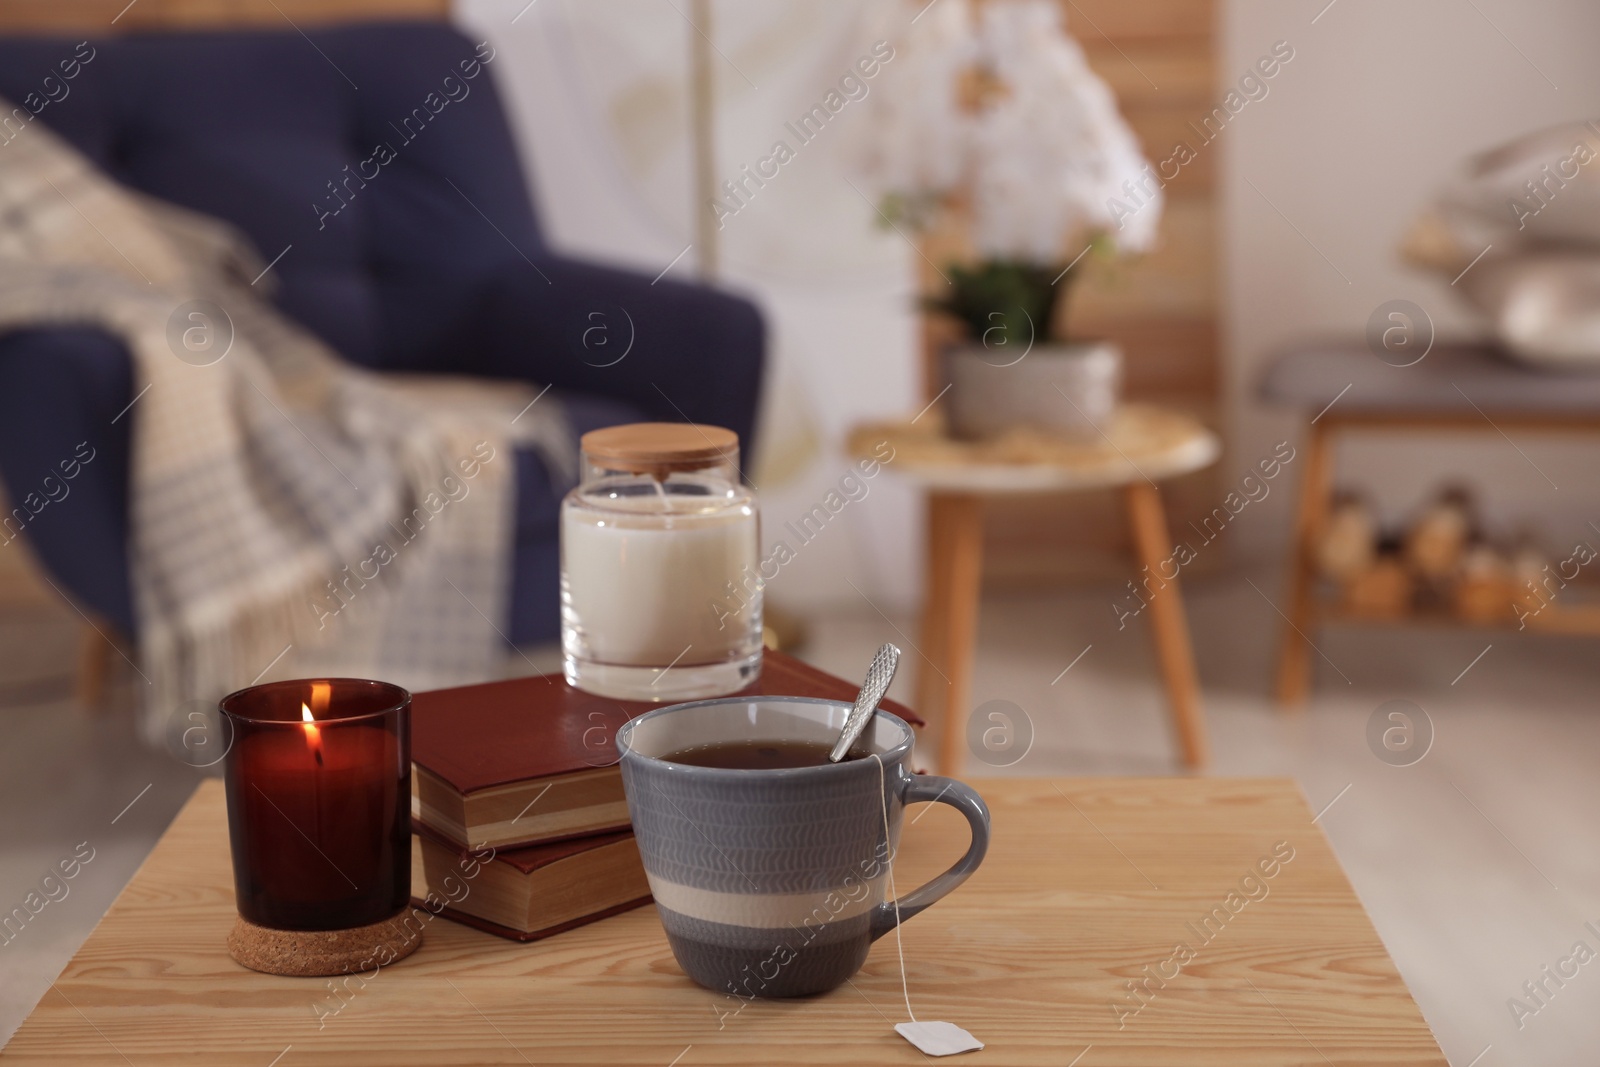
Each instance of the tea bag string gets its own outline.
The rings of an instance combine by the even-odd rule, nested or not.
[[[892,855],[893,849],[887,810],[886,775],[884,763],[880,755],[872,752],[872,758],[878,763],[880,780],[880,797],[885,837],[886,859],[886,873],[895,916],[894,932],[896,937],[897,951],[902,982],[902,990],[909,1018],[914,1023],[918,1021],[913,1012],[909,998],[908,981],[905,968],[898,897],[892,870]]]

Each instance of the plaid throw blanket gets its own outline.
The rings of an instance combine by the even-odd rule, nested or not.
[[[211,700],[263,677],[347,675],[378,677],[417,689],[491,677],[504,651],[498,621],[506,616],[514,501],[513,444],[534,442],[557,478],[574,476],[574,447],[557,405],[526,387],[433,377],[407,380],[353,368],[256,296],[271,276],[242,237],[222,223],[131,192],[107,178],[37,121],[0,147],[0,330],[59,324],[93,324],[124,340],[134,359],[131,489],[131,550],[145,734],[155,742],[185,700]]]

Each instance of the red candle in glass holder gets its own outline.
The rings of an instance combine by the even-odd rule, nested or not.
[[[226,762],[227,799],[238,912],[246,922],[275,931],[338,931],[384,922],[400,913],[410,900],[409,693],[395,685],[355,679],[274,682],[231,693],[220,705],[234,733]]]

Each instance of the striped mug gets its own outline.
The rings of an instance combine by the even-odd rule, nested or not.
[[[688,976],[704,987],[744,998],[810,995],[839,986],[862,966],[873,941],[943,897],[969,877],[982,861],[989,842],[989,812],[980,797],[962,782],[911,773],[912,730],[903,720],[880,709],[856,746],[867,755],[836,764],[778,769],[736,769],[695,766],[662,758],[696,747],[736,742],[802,742],[832,747],[851,705],[813,698],[754,696],[707,700],[656,709],[628,722],[616,735],[629,812],[658,912],[675,957]],[[905,805],[924,801],[950,803],[966,816],[972,833],[969,849],[951,868],[895,903],[886,901],[887,884]]]

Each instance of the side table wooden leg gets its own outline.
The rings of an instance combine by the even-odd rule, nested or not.
[[[1287,585],[1287,623],[1283,631],[1275,695],[1281,707],[1289,709],[1302,705],[1308,694],[1311,674],[1310,645],[1315,624],[1314,586],[1315,580],[1315,551],[1324,527],[1331,489],[1331,428],[1313,424],[1309,431]]]
[[[1191,643],[1176,573],[1169,579],[1160,571],[1171,555],[1171,542],[1158,489],[1143,479],[1127,485],[1125,493],[1138,559],[1165,586],[1158,586],[1151,594],[1149,603],[1156,649],[1171,708],[1172,721],[1186,766],[1201,769],[1209,762],[1209,748]]]
[[[916,710],[939,732],[939,770],[944,773],[960,772],[970,690],[982,565],[982,500],[977,495],[932,493],[928,497],[926,581],[920,636]]]
[[[110,639],[100,630],[91,625],[85,627],[80,636],[75,692],[78,702],[86,709],[97,711],[102,707],[113,654],[116,650]]]

